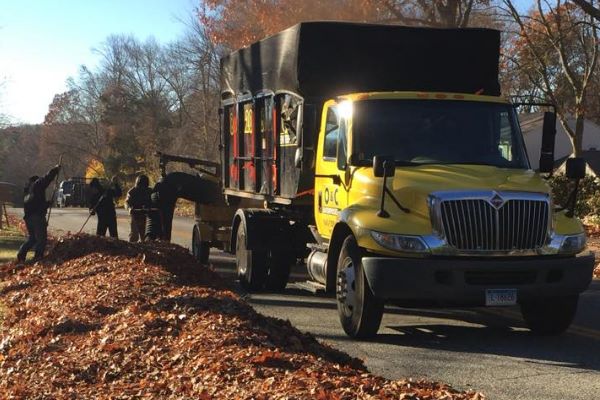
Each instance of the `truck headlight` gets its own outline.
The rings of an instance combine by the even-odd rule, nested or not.
[[[427,246],[420,236],[401,235],[371,231],[372,238],[380,245],[388,249],[398,251],[419,253],[428,252],[429,250]]]
[[[586,244],[586,237],[585,233],[574,235],[569,235],[565,236],[563,240],[560,248],[559,253],[566,254],[576,254],[580,252],[585,248]]]

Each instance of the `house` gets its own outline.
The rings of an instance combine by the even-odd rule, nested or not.
[[[519,120],[530,162],[533,169],[538,169],[541,149],[543,120],[543,113],[531,113],[529,114],[519,114]],[[583,150],[582,156],[588,164],[588,173],[598,176],[600,175],[600,126],[589,120],[585,120],[582,146]],[[572,153],[572,146],[570,138],[561,125],[557,120],[557,131],[555,143],[555,160],[557,160],[559,170],[565,169],[563,165],[565,161]],[[575,122],[575,118],[569,118],[568,123],[574,130]]]

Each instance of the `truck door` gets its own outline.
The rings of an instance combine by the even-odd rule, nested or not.
[[[325,238],[330,238],[339,214],[347,205],[348,194],[344,184],[344,167],[347,149],[347,121],[339,116],[338,106],[332,101],[325,104],[319,137],[316,161],[315,188],[315,219],[319,233]]]

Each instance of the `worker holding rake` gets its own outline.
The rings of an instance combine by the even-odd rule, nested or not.
[[[117,180],[113,178],[110,186],[105,189],[97,178],[93,178],[89,184],[90,190],[90,215],[97,215],[98,221],[96,234],[99,236],[105,236],[108,229],[110,237],[118,238],[117,223],[115,205],[115,200],[121,196],[122,192]]]
[[[151,206],[151,190],[149,187],[149,178],[145,175],[141,174],[136,179],[135,186],[128,191],[125,202],[125,207],[128,211],[131,217],[130,233],[129,238],[130,242],[144,241],[146,229],[146,215]]]
[[[56,178],[61,167],[60,164],[53,167],[44,177],[33,176],[29,178],[28,184],[25,189],[24,208],[24,219],[28,233],[28,237],[25,243],[20,247],[17,257],[17,262],[21,263],[25,261],[28,252],[33,248],[35,249],[34,261],[41,259],[44,254],[47,238],[47,222],[46,217],[48,209],[50,205],[46,198],[46,189],[52,182]]]

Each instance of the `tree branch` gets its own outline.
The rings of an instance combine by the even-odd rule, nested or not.
[[[597,20],[600,21],[600,9],[597,8],[592,5],[592,2],[589,2],[585,0],[571,0],[576,4],[586,13]]]

